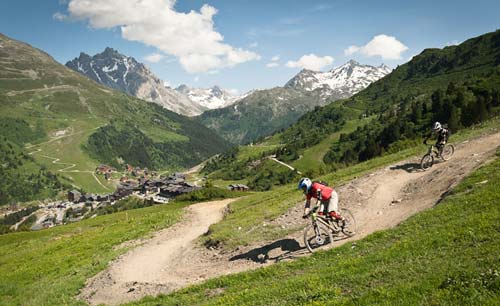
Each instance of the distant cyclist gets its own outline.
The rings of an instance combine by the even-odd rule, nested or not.
[[[424,142],[427,146],[427,140],[432,137],[433,133],[437,135],[437,137],[435,145],[441,155],[442,150],[447,142],[449,137],[449,129],[443,127],[440,122],[435,122],[433,126],[433,128],[431,132],[425,137]]]
[[[313,182],[308,178],[303,178],[299,181],[298,188],[302,190],[306,196],[304,212],[303,218],[307,218],[310,211],[311,198],[315,198],[320,204],[319,214],[326,214],[334,219],[339,220],[343,220],[343,218],[340,214],[338,208],[338,194],[330,187],[323,183],[319,182]]]

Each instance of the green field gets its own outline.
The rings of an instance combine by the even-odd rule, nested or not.
[[[127,250],[126,248],[115,248],[123,242],[145,236],[175,223],[181,215],[181,208],[186,204],[169,204],[127,211],[98,217],[71,224],[34,232],[24,232],[0,235],[0,305],[71,305],[84,304],[75,299],[79,289],[83,287],[86,279],[105,268],[111,260]]]
[[[88,192],[97,193],[109,193],[115,190],[115,186],[102,178],[102,176],[98,177],[101,183],[98,183],[92,174],[99,162],[90,158],[81,148],[81,144],[86,142],[89,136],[103,123],[95,119],[85,121],[75,120],[65,121],[67,133],[59,137],[54,137],[47,141],[26,147],[27,152],[34,152],[32,155],[39,163],[44,165],[51,171],[62,175],[68,178],[69,183]],[[54,159],[58,159],[55,164]]]
[[[349,133],[354,131],[358,127],[364,125],[368,123],[370,119],[362,119],[360,120],[353,120],[347,121],[340,131],[332,134],[318,144],[313,146],[306,149],[301,153],[302,157],[298,160],[291,163],[293,167],[302,172],[317,169],[325,166],[323,159],[324,155],[328,152],[334,142],[338,141],[339,137],[341,133]]]
[[[287,263],[281,263],[265,268],[218,278],[179,291],[170,295],[144,299],[131,305],[500,305],[500,232],[498,226],[500,222],[500,195],[497,188],[500,184],[500,158],[493,162],[479,169],[458,186],[447,198],[434,208],[415,215],[393,229],[378,232],[354,243],[349,243],[337,248],[322,252]]]

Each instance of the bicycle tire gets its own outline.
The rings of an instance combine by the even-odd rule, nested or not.
[[[441,158],[445,161],[447,161],[453,156],[454,152],[454,146],[450,144],[446,144],[441,153]]]
[[[428,170],[433,165],[434,161],[434,157],[430,154],[427,154],[422,157],[420,165],[422,170]]]
[[[348,237],[350,237],[354,236],[357,232],[357,225],[354,216],[351,211],[345,208],[341,208],[340,211],[341,215],[344,219],[344,225],[340,227],[342,228],[342,233]]]
[[[331,231],[328,227],[321,223],[317,222],[308,225],[304,230],[304,242],[308,250],[312,253],[317,250],[327,245],[333,241],[333,236]],[[319,234],[318,238],[315,231],[315,226],[317,226]]]

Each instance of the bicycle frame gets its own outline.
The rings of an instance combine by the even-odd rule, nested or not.
[[[321,223],[326,226],[335,234],[339,232],[340,232],[340,230],[335,222],[329,222],[329,221],[326,217],[319,215],[315,212],[314,211],[311,215],[312,222],[313,224],[317,222]]]

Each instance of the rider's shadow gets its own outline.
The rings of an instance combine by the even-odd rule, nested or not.
[[[276,262],[289,258],[294,258],[293,253],[302,250],[306,247],[301,247],[299,243],[294,239],[282,239],[258,248],[253,249],[245,253],[234,256],[228,260],[233,261],[243,259],[247,259],[259,263],[264,263],[268,260],[273,260]],[[269,256],[269,254],[272,250],[280,248],[282,252],[278,256],[272,257]]]
[[[417,163],[408,163],[399,165],[391,166],[390,169],[393,170],[403,170],[409,173],[413,173],[417,172],[421,170],[421,165]]]

